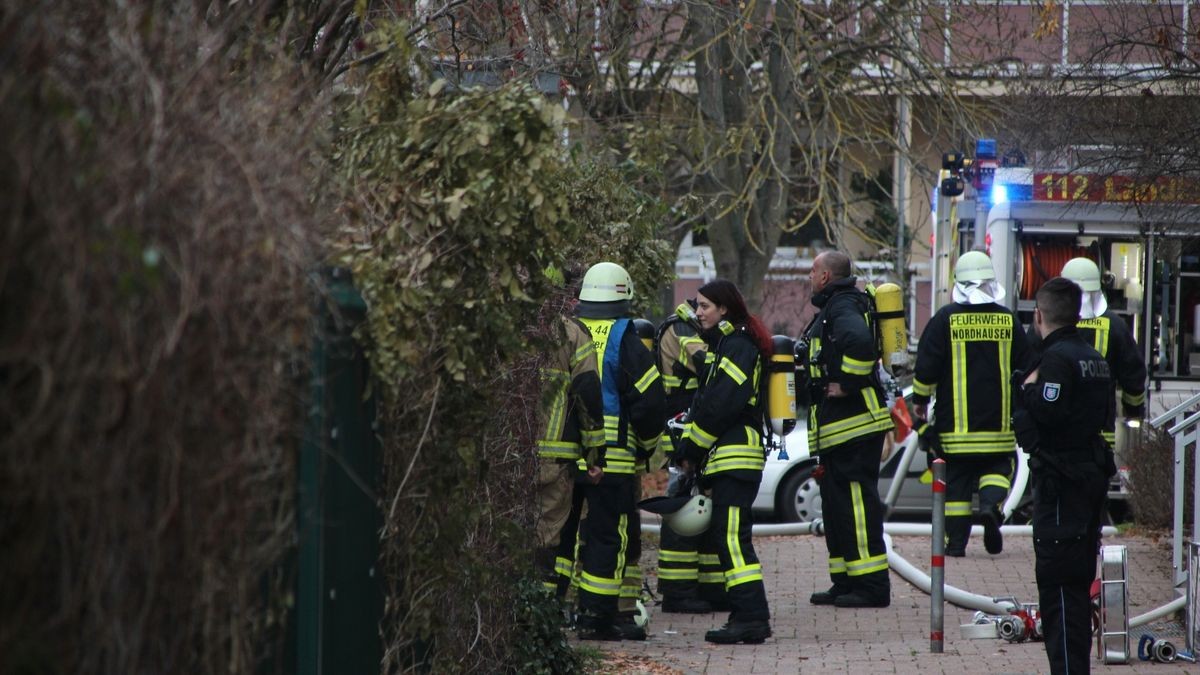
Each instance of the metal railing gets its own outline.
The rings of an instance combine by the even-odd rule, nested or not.
[[[1149,424],[1156,429],[1165,430],[1174,440],[1174,479],[1172,564],[1174,572],[1173,582],[1177,587],[1186,581],[1187,575],[1183,565],[1184,507],[1184,480],[1186,449],[1189,444],[1195,445],[1200,438],[1200,410],[1192,410],[1200,405],[1200,391],[1185,401],[1151,420]],[[1200,499],[1194,499],[1193,508],[1191,541],[1200,541]],[[1196,461],[1193,468],[1193,495],[1200,495],[1200,461]]]

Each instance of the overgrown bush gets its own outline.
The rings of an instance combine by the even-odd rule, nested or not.
[[[1134,522],[1141,527],[1169,529],[1173,527],[1174,487],[1174,439],[1164,431],[1143,425],[1131,445],[1129,465],[1130,501]],[[1185,522],[1190,523],[1192,510],[1191,478],[1194,454],[1190,449],[1185,455],[1185,503],[1184,508]]]
[[[313,242],[321,236],[320,206],[311,201],[313,154],[310,99],[287,65],[206,13],[207,3],[4,2],[0,3],[0,93],[0,369],[0,673],[259,673],[281,647],[287,593],[277,567],[293,540],[293,462],[302,408],[294,383],[307,346],[306,310],[313,298],[305,278],[319,256]]]
[[[654,241],[658,212],[654,200],[634,193],[609,169],[575,166],[562,154],[562,110],[530,89],[514,84],[495,90],[454,91],[442,83],[414,88],[411,67],[396,51],[377,65],[342,115],[336,157],[347,195],[346,259],[369,307],[363,339],[382,390],[385,515],[383,541],[388,596],[383,629],[386,671],[402,671],[422,662],[437,672],[553,672],[574,661],[560,638],[541,642],[545,649],[530,651],[531,639],[557,633],[557,614],[522,589],[532,564],[532,492],[535,462],[533,414],[541,399],[537,364],[563,291],[546,271],[588,264],[608,256],[622,256],[639,287],[656,288],[669,273],[667,249]]]

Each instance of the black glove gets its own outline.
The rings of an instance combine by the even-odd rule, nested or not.
[[[944,459],[944,454],[939,435],[933,425],[928,422],[922,422],[916,429],[921,449],[931,456],[934,459]]]

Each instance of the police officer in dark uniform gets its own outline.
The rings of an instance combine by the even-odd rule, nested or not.
[[[844,607],[887,607],[890,603],[889,567],[883,537],[883,512],[878,490],[879,467],[885,435],[894,426],[877,373],[878,348],[873,327],[868,322],[869,304],[865,293],[857,288],[848,255],[828,250],[815,258],[810,276],[813,293],[812,302],[821,310],[805,332],[810,399],[808,436],[811,451],[819,457],[820,487],[832,588],[811,595],[810,604]]]
[[[1033,528],[1036,579],[1048,658],[1053,673],[1089,673],[1092,634],[1090,588],[1095,576],[1108,478],[1115,472],[1111,450],[1101,435],[1111,412],[1106,400],[1111,396],[1110,368],[1106,360],[1078,335],[1077,324],[1081,298],[1080,287],[1061,277],[1047,281],[1037,293],[1034,325],[1043,339],[1043,354],[1015,396],[1013,425],[1023,448],[1030,452],[1034,503]]]

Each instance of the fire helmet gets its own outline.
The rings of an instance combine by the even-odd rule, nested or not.
[[[955,267],[955,282],[960,283],[991,280],[996,279],[991,259],[985,253],[978,251],[969,251],[961,256],[958,260]]]
[[[579,300],[589,302],[615,302],[633,300],[633,286],[631,278],[627,271],[620,265],[610,262],[599,262],[588,269],[583,279],[579,294]]]
[[[1061,275],[1077,284],[1084,292],[1097,291],[1101,290],[1101,278],[1098,266],[1090,259],[1083,257],[1077,257],[1067,261],[1062,270]]]

